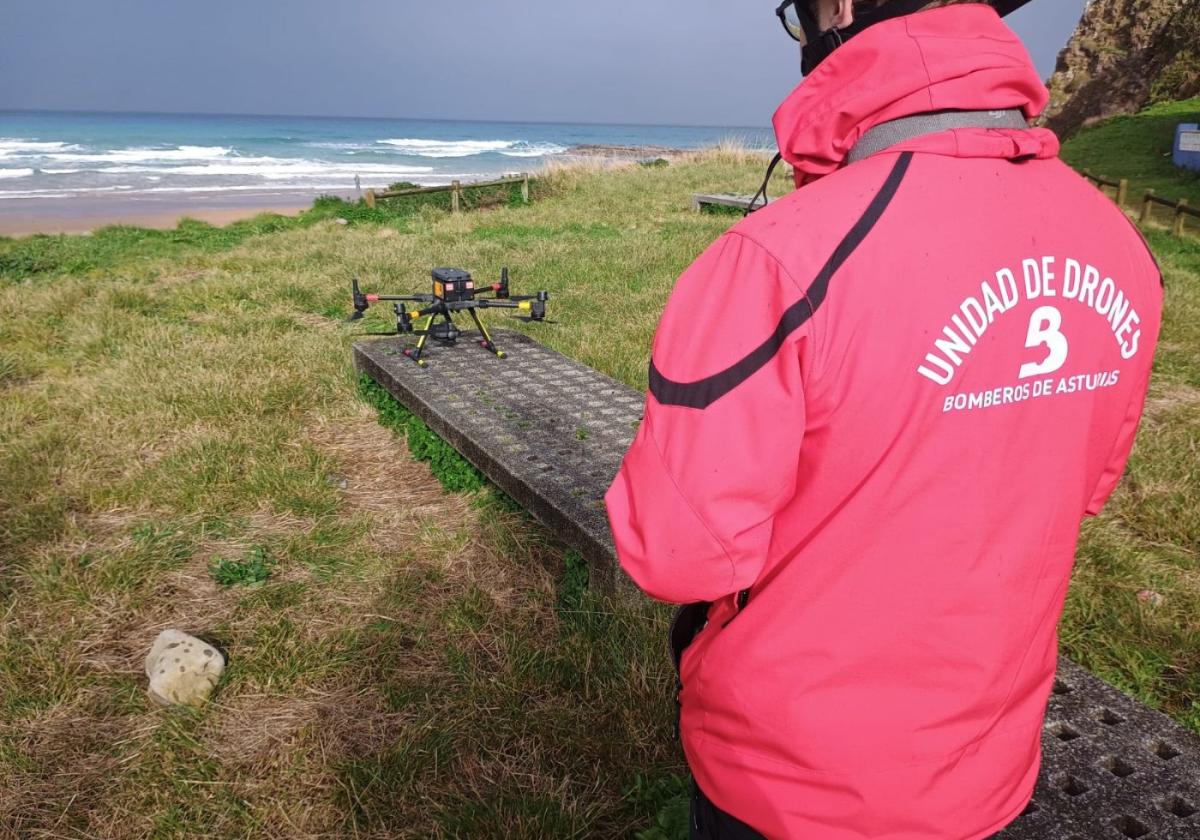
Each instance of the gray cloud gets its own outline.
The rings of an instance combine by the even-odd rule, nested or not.
[[[502,4],[468,0],[451,4],[400,0],[189,0],[8,0],[0,38],[0,108],[383,116],[490,120],[745,125],[766,125],[779,100],[799,81],[798,54],[773,17],[774,0],[754,4],[700,0],[667,3],[620,0],[588,3],[535,0]],[[1026,42],[1043,76],[1051,73],[1056,55],[1078,21],[1086,0],[1037,0],[1008,19]]]

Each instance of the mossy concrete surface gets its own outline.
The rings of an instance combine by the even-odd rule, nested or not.
[[[495,342],[507,355],[502,360],[481,347],[467,334],[451,347],[431,342],[423,358],[429,363],[421,368],[402,352],[414,342],[400,338],[357,342],[354,347],[356,365],[457,449],[501,489],[527,509],[561,539],[579,550],[594,571],[594,579],[611,583],[622,579],[616,572],[616,557],[603,499],[637,430],[645,400],[644,394],[543,345],[527,335],[511,330],[491,330]]]

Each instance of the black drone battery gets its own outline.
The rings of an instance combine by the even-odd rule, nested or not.
[[[432,274],[435,297],[444,302],[452,302],[469,301],[474,299],[474,286],[470,273],[460,269],[450,268],[434,268]]]

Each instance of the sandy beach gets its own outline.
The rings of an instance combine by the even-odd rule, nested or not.
[[[310,207],[317,195],[330,194],[349,200],[359,197],[354,189],[330,190],[248,191],[215,189],[201,191],[152,193],[135,191],[94,195],[7,198],[0,192],[0,236],[15,237],[36,234],[80,234],[116,224],[169,230],[185,217],[222,225],[267,212],[294,215]],[[588,162],[604,166],[619,166],[662,157],[674,160],[685,154],[686,150],[656,145],[579,144],[556,156],[556,161],[570,165]]]
[[[312,206],[316,193],[299,192],[234,194],[217,192],[166,196],[149,196],[42,198],[0,200],[0,236],[13,237],[39,233],[50,234],[67,233],[78,234],[117,224],[163,229],[174,228],[182,218],[193,218],[217,225],[223,225],[266,212],[293,215]],[[354,197],[352,190],[340,197]]]

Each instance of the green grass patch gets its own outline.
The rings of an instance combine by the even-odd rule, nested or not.
[[[227,587],[238,585],[249,586],[262,585],[270,577],[273,564],[262,547],[254,547],[244,559],[237,560],[221,558],[215,558],[210,567],[213,578],[218,584]]]
[[[473,492],[482,489],[486,482],[484,475],[449,444],[434,432],[418,417],[398,402],[384,389],[364,374],[359,381],[359,391],[365,401],[378,411],[381,424],[405,438],[410,452],[416,460],[428,462],[434,475],[448,492]]]
[[[406,222],[426,208],[450,210],[449,193],[434,193],[379,201],[373,209],[363,201],[347,201],[335,196],[320,196],[310,209],[293,216],[266,213],[218,227],[200,220],[183,218],[174,229],[158,230],[121,225],[106,226],[88,235],[37,235],[14,239],[0,238],[0,280],[19,281],[47,275],[79,275],[158,259],[228,251],[249,239],[341,219],[349,226],[362,224],[393,227],[407,233]],[[520,185],[464,191],[460,208],[467,210],[504,206],[514,207],[521,204]]]
[[[497,241],[515,245],[535,240],[552,240],[568,237],[576,237],[586,239],[609,239],[619,237],[620,232],[611,225],[603,223],[587,224],[572,223],[559,226],[515,224],[481,227],[473,230],[472,237],[486,241]]]
[[[654,815],[653,825],[635,834],[636,840],[685,840],[689,835],[691,778],[683,775],[672,774],[651,779],[640,772],[635,778],[628,795],[635,802]]]
[[[1178,168],[1171,162],[1177,124],[1200,122],[1200,98],[1179,102],[1170,102],[1154,105],[1137,114],[1116,117],[1083,129],[1064,142],[1061,158],[1077,170],[1089,169],[1093,174],[1116,180],[1127,178],[1130,182],[1129,203],[1140,203],[1145,190],[1152,189],[1163,198],[1186,199],[1191,206],[1200,208],[1200,173]],[[1171,211],[1157,207],[1154,212],[1164,217]]]

